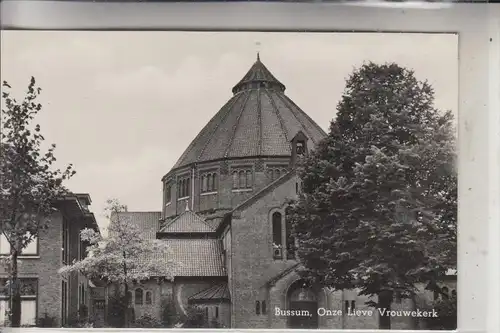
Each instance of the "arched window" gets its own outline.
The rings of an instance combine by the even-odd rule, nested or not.
[[[205,177],[207,178],[207,182],[206,191],[209,192],[213,191],[213,178],[212,174],[209,174]]]
[[[190,194],[190,178],[187,178],[186,181],[186,187],[185,196],[189,196]]]
[[[262,301],[262,307],[261,305],[262,314],[267,314],[267,312],[266,301],[264,301],[266,300]]]
[[[168,183],[165,187],[165,202],[167,203],[171,202],[171,185],[169,184]]]
[[[246,173],[246,182],[245,187],[247,188],[251,188],[253,185],[252,177],[252,173],[249,169]]]
[[[245,171],[240,171],[239,174],[239,181],[238,188],[242,188],[240,189],[246,188],[246,176]]]
[[[152,295],[151,291],[147,291],[145,294],[145,302],[147,305],[151,305],[152,303]]]
[[[239,187],[239,181],[238,172],[236,171],[234,172],[233,173],[233,189],[238,189]]]
[[[257,315],[260,315],[261,311],[260,313],[260,302],[258,301],[256,301],[255,307],[255,311]]]
[[[279,178],[280,178],[281,174],[280,170],[278,169],[275,170],[275,174],[274,178],[275,180]]]
[[[282,257],[282,214],[278,212],[276,212],[272,214],[272,222],[273,244],[273,257],[276,259],[281,259]]]
[[[202,192],[207,192],[208,190],[208,177],[205,175],[203,175],[202,178]]]
[[[141,288],[137,288],[135,291],[135,304],[138,305],[142,305],[143,303],[143,290]]]
[[[285,214],[286,230],[285,229],[286,235],[286,243],[287,253],[286,255],[288,260],[292,260],[295,259],[296,250],[295,237],[294,237],[292,232],[293,230],[293,226],[291,218],[289,218],[288,214]]]
[[[217,174],[215,173],[214,172],[212,180],[213,182],[213,186],[212,191],[217,191],[218,187],[217,178]]]

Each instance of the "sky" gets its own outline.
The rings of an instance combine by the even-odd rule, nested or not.
[[[287,87],[286,94],[326,131],[333,118],[348,75],[367,60],[379,63],[392,62],[413,69],[418,80],[428,80],[435,90],[435,107],[458,114],[458,37],[454,35],[433,34],[330,33],[171,32],[26,31],[1,31],[1,79],[9,82],[15,95],[22,97],[31,77],[35,77],[43,92],[40,98],[43,108],[35,121],[41,125],[47,143],[57,143],[56,156],[61,167],[73,162],[77,174],[65,184],[73,192],[91,194],[92,208],[101,227],[108,225],[103,213],[107,198],[117,198],[132,211],[160,211],[162,203],[162,176],[166,174],[198,133],[232,95],[231,89],[244,75],[255,61],[257,50],[265,66]]]

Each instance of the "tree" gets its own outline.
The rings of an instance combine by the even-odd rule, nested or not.
[[[0,233],[4,235],[11,248],[7,263],[9,267],[9,281],[11,293],[11,316],[10,321],[12,327],[19,327],[21,318],[21,306],[20,283],[18,276],[18,257],[23,249],[38,236],[40,232],[49,226],[52,214],[56,211],[55,202],[68,192],[62,183],[75,174],[71,164],[63,171],[57,169],[53,171],[53,165],[56,161],[54,154],[55,147],[54,143],[44,154],[41,147],[45,139],[40,132],[40,126],[32,124],[33,119],[42,109],[42,105],[36,102],[41,90],[36,84],[32,76],[25,98],[19,102],[11,96],[10,86],[7,82],[3,81],[0,144]]]
[[[381,309],[389,309],[395,294],[403,298],[414,298],[417,283],[435,282],[451,268],[456,268],[457,176],[455,165],[455,135],[450,112],[441,112],[433,106],[434,94],[432,87],[426,82],[417,81],[412,71],[394,64],[379,65],[369,62],[353,72],[347,80],[345,91],[337,108],[337,118],[331,122],[329,134],[301,164],[298,171],[303,183],[303,190],[299,198],[288,208],[298,246],[298,254],[303,265],[305,277],[338,290],[356,288],[364,295],[377,296],[378,302],[370,304]],[[385,329],[390,328],[390,316],[380,316],[379,327]]]
[[[81,272],[90,279],[102,281],[118,286],[119,294],[115,301],[118,300],[115,306],[124,309],[124,324],[128,327],[131,323],[132,312],[129,288],[136,283],[147,281],[153,278],[173,279],[173,268],[180,264],[172,260],[170,249],[166,241],[145,238],[142,234],[142,230],[129,219],[125,213],[128,208],[115,200],[108,200],[108,206],[106,210],[110,221],[107,238],[103,238],[99,232],[91,229],[85,229],[81,231],[81,238],[89,244],[87,250],[88,256],[81,260],[60,269],[60,274],[67,274],[73,272]]]

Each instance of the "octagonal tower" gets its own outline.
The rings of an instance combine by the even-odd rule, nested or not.
[[[170,171],[163,178],[163,218],[168,219],[181,213],[187,208],[203,215],[219,215],[230,210],[251,197],[268,184],[290,169],[297,155],[306,154],[327,134],[285,94],[285,86],[266,68],[257,54],[257,60],[246,74],[232,89],[233,95],[200,132],[187,148]]]

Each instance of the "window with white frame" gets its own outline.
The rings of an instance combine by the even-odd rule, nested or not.
[[[217,192],[218,188],[218,177],[216,171],[211,171],[213,172],[205,172],[201,174],[200,181],[200,185],[201,193],[206,193]]]
[[[178,179],[177,186],[177,195],[178,199],[189,197],[191,192],[190,177],[185,176],[187,177],[182,177]]]
[[[233,190],[253,189],[253,174],[252,169],[248,168],[242,168],[240,169],[233,169],[232,172],[232,176],[233,182],[232,186]]]
[[[21,252],[20,256],[34,256],[38,255],[38,238],[36,237],[30,237],[28,232],[26,237],[30,239],[30,241],[26,246]],[[5,256],[10,254],[11,246],[6,236],[2,233],[0,236],[0,255]]]
[[[285,166],[269,166],[265,169],[267,169],[267,173],[266,171],[268,178],[272,181],[274,181],[278,179],[282,176],[287,173],[287,167]]]
[[[32,326],[36,325],[37,313],[37,302],[38,280],[35,278],[21,278],[20,281],[21,305],[21,326]],[[10,291],[9,281],[6,279],[0,279],[0,324],[5,323],[5,320],[8,319],[8,312],[10,308],[10,303],[9,299]]]
[[[172,184],[170,182],[165,184],[165,190],[164,188],[165,194],[165,204],[169,204],[171,202],[172,192]]]

